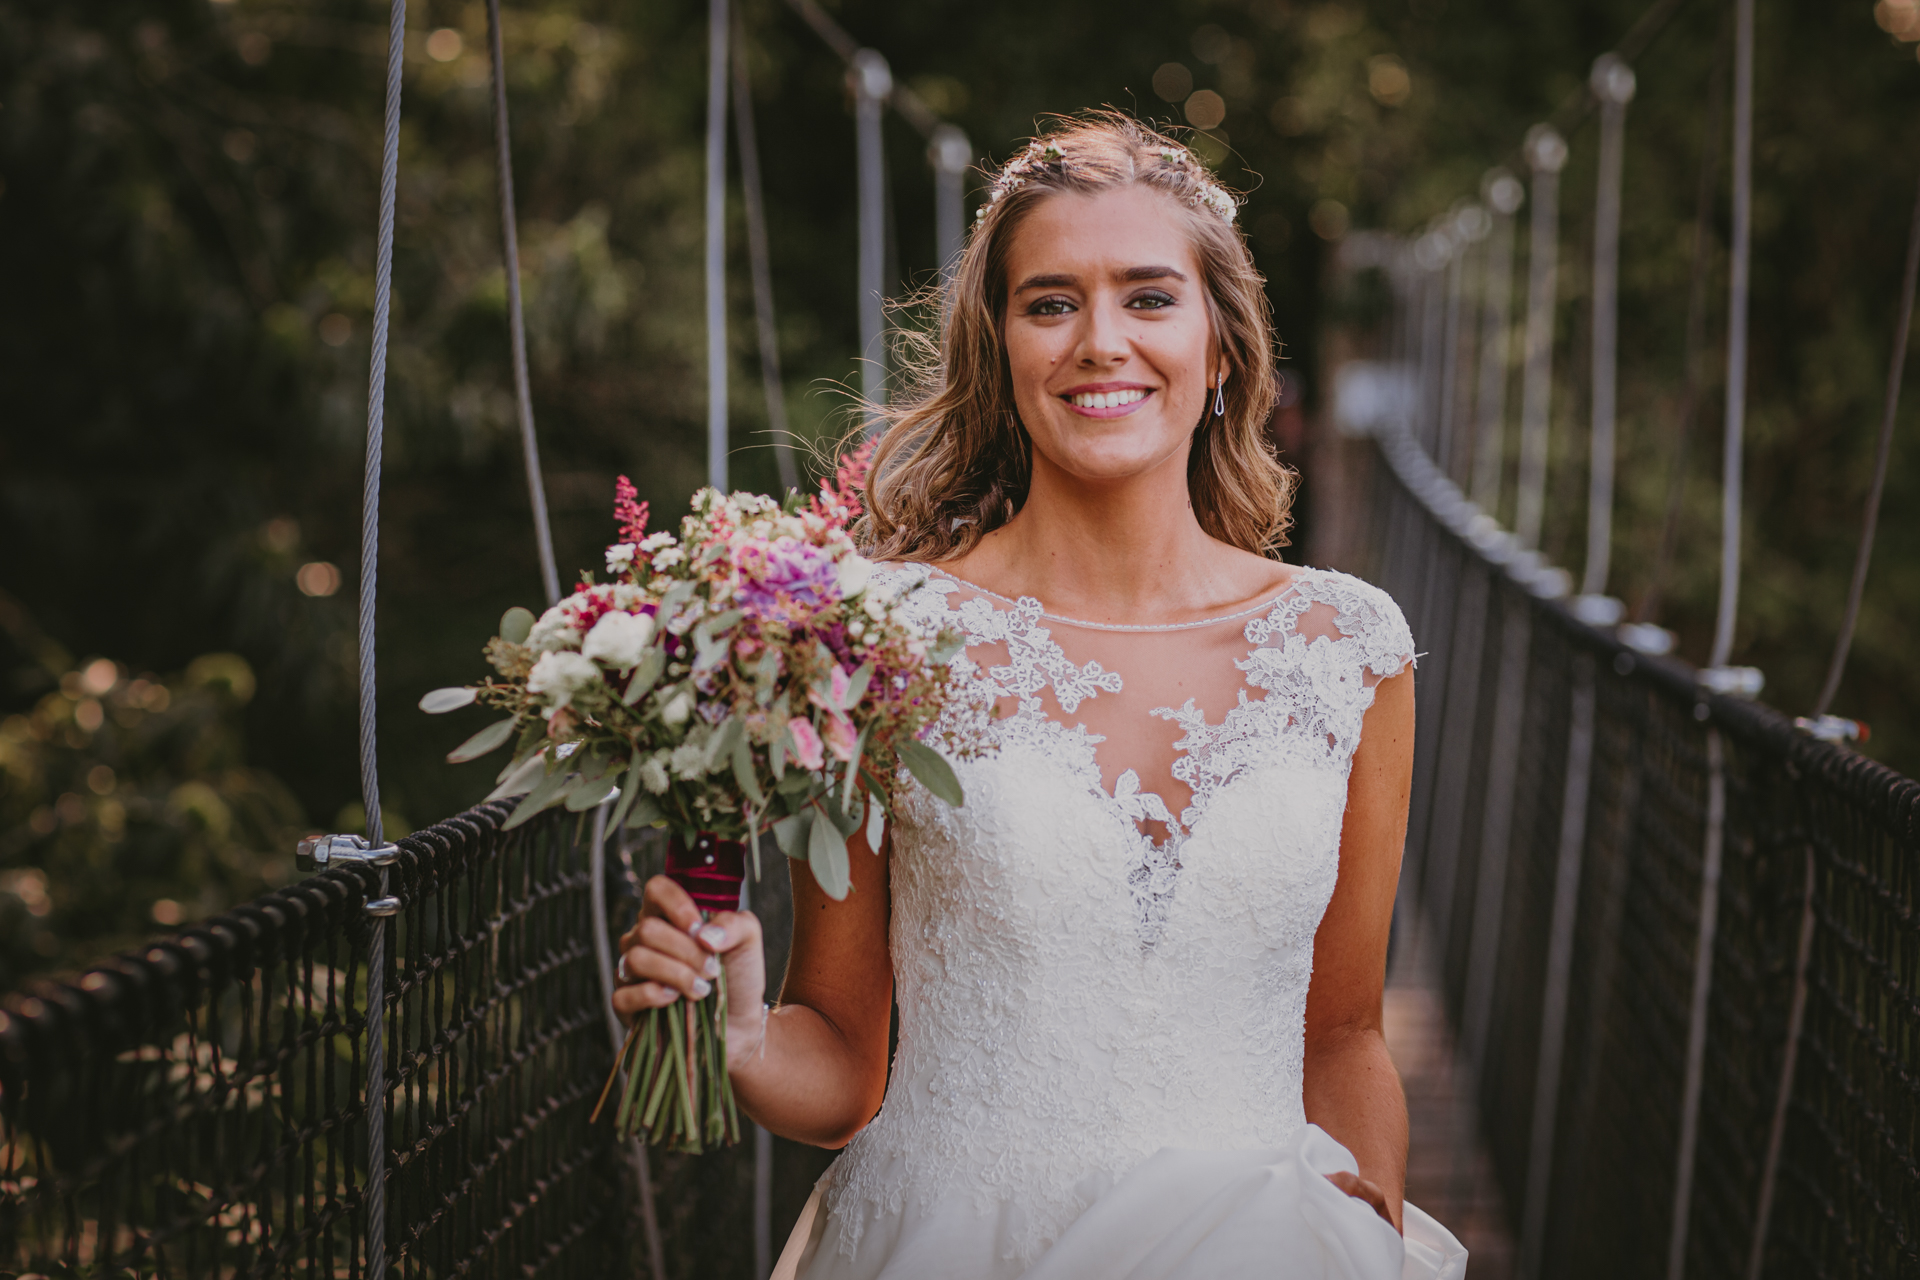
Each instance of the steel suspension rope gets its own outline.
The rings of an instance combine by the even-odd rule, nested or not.
[[[724,492],[728,489],[728,399],[725,279],[725,198],[726,120],[728,89],[728,43],[730,28],[728,0],[709,0],[709,70],[705,149],[705,281],[708,402],[708,484]]]
[[[1737,613],[1741,551],[1742,470],[1750,272],[1754,26],[1754,0],[1736,0],[1734,53],[1731,250],[1723,476],[1721,579],[1714,640],[1707,674],[1724,670],[1731,655]],[[1708,803],[1694,967],[1667,1268],[1668,1280],[1684,1280],[1696,1165],[1722,861],[1725,841],[1726,779],[1725,743],[1719,727],[1707,730]]]
[[[531,403],[519,260],[517,249],[517,226],[504,68],[503,43],[498,0],[487,0],[498,188],[509,311],[510,340],[516,403],[540,568],[546,600],[550,606],[560,599],[560,589]]]
[[[1901,293],[1900,309],[1891,357],[1871,483],[1846,604],[1829,669],[1812,714],[1816,719],[1827,715],[1845,672],[1867,578],[1889,463],[1891,446],[1910,339],[1917,281],[1920,277],[1920,198],[1916,198]]]
[[[732,91],[736,141],[739,149],[750,269],[764,393],[779,482],[784,492],[798,490],[800,482],[795,460],[785,401],[779,354],[762,179],[743,26],[736,15],[732,61]]]
[[[391,313],[392,269],[406,11],[406,0],[391,0],[376,257],[374,314],[371,338],[366,453],[364,470],[358,629],[360,770],[367,839],[374,848],[384,845],[377,762],[375,615],[387,352]],[[390,912],[370,919],[366,1022],[368,1062],[365,1106],[367,1124],[366,1251],[368,1276],[382,1280],[386,1269],[385,1230],[385,976]],[[388,903],[389,870],[383,865],[377,870],[379,898],[369,909]]]
[[[1538,550],[1543,519],[1549,439],[1554,316],[1557,287],[1558,183],[1567,158],[1567,145],[1552,125],[1541,124],[1530,130],[1525,150],[1533,180],[1529,251],[1528,307],[1525,334],[1521,442],[1515,532],[1524,550]]]

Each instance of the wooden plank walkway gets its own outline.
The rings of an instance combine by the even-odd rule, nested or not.
[[[1410,1134],[1407,1198],[1448,1226],[1469,1250],[1468,1280],[1510,1280],[1514,1269],[1514,1247],[1505,1208],[1478,1132],[1471,1099],[1458,1095],[1453,1041],[1434,970],[1417,943],[1396,960],[1383,1003],[1384,1030],[1390,1052],[1401,1075],[1408,1105]]]

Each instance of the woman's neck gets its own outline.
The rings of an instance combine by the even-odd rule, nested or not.
[[[1201,526],[1189,501],[1184,454],[1148,474],[1109,482],[1090,482],[1062,474],[1036,458],[1033,481],[1022,509],[1005,525],[990,532],[964,556],[943,566],[957,575],[1005,596],[1035,596],[1052,611],[1097,622],[1160,623],[1204,616],[1276,588],[1290,573],[1282,566],[1215,541]]]

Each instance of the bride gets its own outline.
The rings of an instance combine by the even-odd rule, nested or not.
[[[823,1179],[781,1260],[781,1273],[811,1280],[1461,1277],[1466,1251],[1402,1196],[1408,1131],[1402,1091],[1380,1030],[1386,944],[1406,822],[1414,717],[1411,636],[1391,599],[1358,579],[1279,561],[1292,480],[1263,442],[1276,387],[1268,306],[1227,194],[1181,144],[1116,113],[1065,122],[1000,170],[940,308],[945,325],[921,395],[897,411],[876,456],[866,539],[922,617],[968,637],[956,671],[974,696],[990,749],[954,764],[967,798],[957,811],[908,786],[879,851],[853,853],[852,892],[839,903],[796,874],[793,954],[778,1005],[767,1012],[760,925],[750,913],[721,914],[703,928],[686,894],[664,877],[649,882],[641,920],[622,941],[622,1014],[705,994],[724,964],[730,985],[729,1073],[745,1111],[776,1134],[845,1151]],[[898,1002],[898,1048],[888,1069],[890,1011]]]

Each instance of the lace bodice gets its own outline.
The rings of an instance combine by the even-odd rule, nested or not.
[[[1018,1201],[1023,1225],[1008,1247],[1030,1261],[1085,1207],[1094,1182],[1119,1176],[1163,1147],[1246,1149],[1282,1144],[1305,1124],[1301,1095],[1304,1016],[1314,933],[1335,885],[1348,770],[1376,684],[1411,663],[1412,643],[1400,611],[1383,592],[1347,575],[1303,569],[1274,601],[1243,613],[1171,629],[1106,628],[1049,616],[1035,599],[1006,600],[930,569],[889,568],[896,585],[925,577],[907,607],[968,637],[956,667],[977,707],[994,704],[998,718],[971,727],[990,744],[977,758],[955,761],[967,802],[955,811],[912,785],[901,790],[893,837],[891,943],[900,1020],[898,1048],[883,1108],[836,1164],[827,1205],[846,1224],[841,1247],[857,1250],[862,1218],[966,1191],[982,1205]]]

